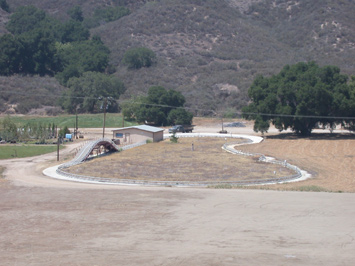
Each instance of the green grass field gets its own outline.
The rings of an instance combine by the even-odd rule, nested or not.
[[[58,146],[54,145],[5,145],[1,145],[0,148],[0,159],[20,158],[36,156],[39,155],[56,151]]]
[[[57,147],[56,145],[0,145],[0,159],[18,158],[29,157],[43,154],[51,152],[56,151]],[[62,128],[66,126],[69,128],[73,128],[75,124],[76,116],[74,115],[63,115],[61,116],[44,116],[46,117],[38,116],[10,116],[10,119],[19,127],[29,123],[48,125],[53,123],[59,127],[57,128]],[[82,114],[78,116],[78,129],[85,128],[102,128],[103,124],[104,114]],[[121,114],[115,114],[107,113],[105,126],[108,128],[119,128],[123,126]],[[129,126],[136,125],[135,123],[124,121],[124,126]],[[0,119],[0,132],[2,129],[2,122],[6,116],[2,116]]]
[[[46,125],[54,123],[61,128],[66,126],[69,128],[73,128],[75,124],[76,116],[74,115],[63,115],[61,116],[55,116],[51,117],[49,116],[45,117],[35,116],[10,116],[12,121],[19,126],[23,125],[29,122],[42,123]],[[78,117],[78,128],[101,128],[103,125],[104,114],[79,114]],[[122,119],[122,115],[120,114],[106,113],[106,121],[105,126],[112,128],[119,128],[123,126]],[[124,126],[129,126],[136,125],[135,123],[124,121]],[[4,118],[5,117],[0,117],[0,125]]]

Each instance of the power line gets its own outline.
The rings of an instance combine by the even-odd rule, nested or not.
[[[58,95],[47,93],[49,94],[37,94],[37,93],[34,95],[27,93],[11,91],[8,91],[1,89],[0,90],[3,93],[11,94],[20,95],[31,97],[29,96],[36,97],[45,97],[62,98],[75,98],[82,99],[86,98],[93,99],[97,99],[97,97],[93,97],[75,96]]]
[[[355,117],[347,117],[327,116],[305,115],[299,115],[277,114],[259,113],[235,111],[236,114],[241,115],[243,114],[248,115],[256,115],[274,117],[278,117],[301,118],[309,118],[322,119],[345,120],[355,120]],[[26,96],[41,97],[65,98],[74,99],[98,99],[98,97],[80,96],[59,95],[51,94],[39,94],[33,95],[26,93],[10,91],[7,91],[0,88],[0,91],[6,93]],[[179,107],[167,105],[147,103],[129,100],[117,100],[117,102],[121,104],[124,103],[130,103],[138,105],[145,105],[149,106],[166,108],[185,109],[194,110],[192,111],[210,112],[211,110],[197,108],[195,107]],[[217,116],[219,112],[213,111]]]
[[[355,117],[343,117],[329,116],[325,116],[307,115],[296,115],[278,114],[273,114],[261,113],[243,112],[243,114],[248,115],[257,115],[264,116],[277,117],[281,117],[300,118],[310,118],[325,119],[344,120],[355,120]],[[237,112],[240,114],[241,114],[241,112]]]

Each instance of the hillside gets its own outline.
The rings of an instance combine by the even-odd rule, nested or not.
[[[85,16],[90,16],[96,7],[119,4],[128,6],[132,11],[130,15],[116,21],[104,24],[91,30],[93,34],[99,35],[111,51],[111,63],[117,68],[115,75],[123,80],[128,90],[122,98],[127,100],[131,95],[144,94],[151,85],[159,85],[181,91],[187,99],[187,106],[200,115],[213,115],[217,111],[229,109],[238,110],[248,102],[246,91],[257,74],[269,75],[276,74],[286,64],[291,64],[301,61],[315,60],[321,65],[329,64],[339,66],[345,74],[354,74],[355,42],[355,19],[353,15],[355,10],[355,3],[350,0],[275,1],[269,0],[206,0],[183,0],[179,1],[167,0],[154,1],[144,0],[139,1],[125,0],[52,1],[48,0],[13,0],[7,2],[12,10],[23,4],[32,4],[63,20],[67,19],[67,10],[73,6],[80,4]],[[129,47],[146,46],[157,54],[158,62],[156,66],[129,71],[121,62],[124,53]],[[0,34],[4,32],[4,27],[8,14],[0,12]]]

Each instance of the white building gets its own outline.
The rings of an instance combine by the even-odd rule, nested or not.
[[[120,140],[120,144],[127,144],[136,143],[144,141],[149,140],[153,142],[157,142],[163,140],[163,135],[164,129],[163,129],[156,127],[145,125],[139,125],[141,126],[136,126],[121,128],[114,130],[113,131],[113,139],[118,139]]]

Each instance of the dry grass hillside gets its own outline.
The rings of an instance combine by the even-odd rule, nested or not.
[[[7,77],[0,76],[0,90],[7,91],[1,93],[0,102],[0,113],[5,112],[8,114],[21,113],[38,112],[43,111],[39,114],[55,115],[61,112],[60,107],[54,107],[58,99],[65,89],[64,87],[59,85],[55,78],[50,77],[30,76],[22,76],[17,75],[13,76]],[[46,108],[48,112],[44,112]]]
[[[121,78],[128,88],[123,98],[128,98],[133,95],[144,94],[151,85],[159,85],[181,91],[187,97],[187,106],[192,108],[197,114],[208,115],[218,110],[239,109],[248,102],[247,89],[257,74],[269,75],[276,74],[284,65],[304,61],[316,60],[320,65],[330,64],[339,66],[344,73],[354,74],[355,42],[355,16],[355,3],[351,1],[329,1],[317,0],[313,1],[231,0],[222,1],[218,0],[199,1],[183,0],[179,1],[165,0],[156,1],[144,0],[137,1],[129,0],[75,0],[71,1],[29,0],[13,0],[7,1],[12,11],[22,5],[33,5],[62,20],[68,19],[67,10],[76,5],[80,5],[86,18],[91,16],[98,7],[125,5],[131,9],[131,14],[119,20],[104,24],[91,30],[93,34],[99,34],[111,51],[111,62],[116,68],[115,75]],[[128,70],[121,62],[127,48],[142,46],[150,48],[156,53],[159,62],[155,66],[138,70]],[[5,12],[0,12],[0,34],[4,32],[4,24],[10,15]]]
[[[282,134],[269,136],[262,143],[255,145],[249,145],[241,147],[242,150],[254,153],[257,152],[275,157],[281,160],[286,160],[290,163],[298,166],[312,174],[312,178],[305,181],[285,184],[280,184],[276,186],[268,186],[272,189],[287,190],[303,190],[305,187],[334,192],[340,191],[345,192],[355,192],[355,180],[354,176],[355,166],[355,155],[354,151],[355,145],[354,135],[345,132],[340,134],[315,133],[311,138],[299,138],[291,134]]]

